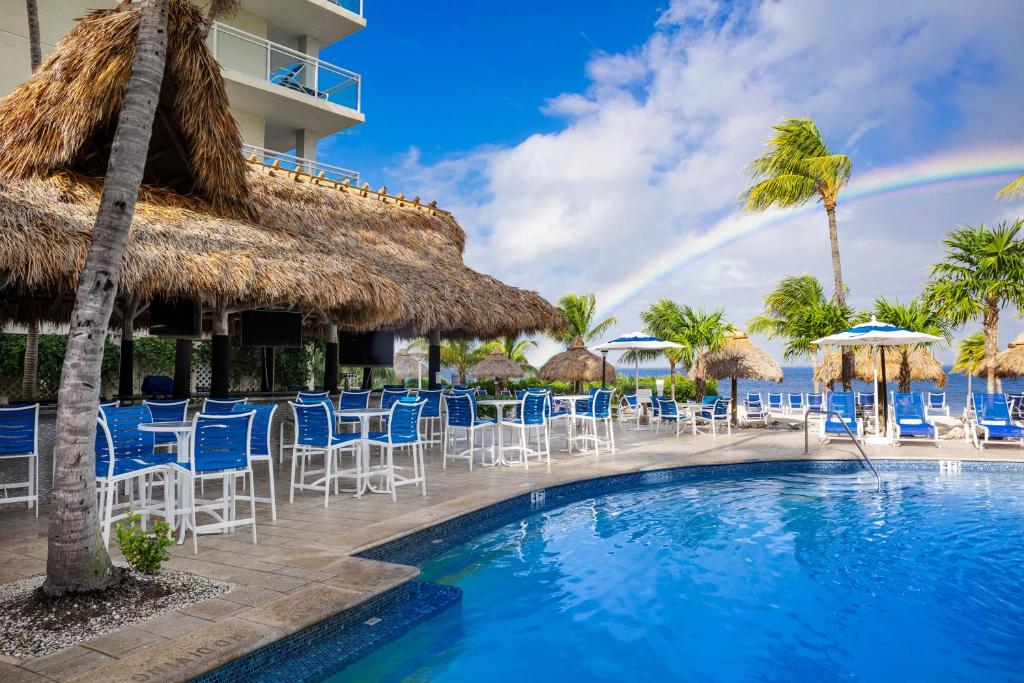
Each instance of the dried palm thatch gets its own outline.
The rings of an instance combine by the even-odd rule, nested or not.
[[[522,368],[499,351],[495,350],[488,354],[485,358],[471,367],[470,372],[474,377],[485,378],[512,379],[524,377],[525,372]]]
[[[1001,379],[1011,379],[1024,376],[1024,333],[1021,333],[1010,343],[1006,349],[995,356],[993,363],[996,376]],[[979,372],[979,376],[984,376],[987,372],[987,364]]]
[[[783,378],[782,368],[769,354],[754,344],[745,333],[739,331],[726,334],[723,343],[716,351],[700,355],[689,372],[690,379],[713,379],[736,378],[781,382]]]
[[[415,379],[418,377],[422,377],[426,374],[427,370],[420,362],[420,355],[406,350],[395,352],[394,357],[393,370],[396,378],[402,380]]]
[[[535,293],[514,288],[466,267],[461,260],[466,235],[450,214],[430,205],[378,192],[244,161],[237,127],[231,117],[219,68],[203,41],[201,12],[187,0],[170,0],[167,68],[142,190],[124,256],[121,291],[138,297],[173,296],[244,306],[283,306],[324,314],[346,329],[390,328],[412,338],[436,329],[447,337],[480,338],[557,328],[565,323],[556,309]],[[129,70],[140,11],[124,4],[116,10],[90,12],[57,47],[41,68],[0,103],[0,282],[7,302],[21,302],[3,311],[10,319],[29,314],[57,321],[67,318],[66,297],[71,295],[89,243],[114,123]]]
[[[910,375],[907,381],[934,381],[939,388],[944,386],[947,380],[947,376],[940,361],[929,349],[923,346],[916,346],[909,349],[907,356]],[[823,361],[815,371],[815,380],[826,385],[831,385],[841,380],[842,368],[842,357],[840,351],[830,351],[825,354]],[[874,363],[871,347],[859,347],[854,354],[854,378],[870,383],[874,381]],[[887,381],[899,381],[902,362],[902,347],[887,347],[885,370]]]
[[[539,378],[546,381],[591,382],[602,380],[602,361],[604,365],[605,379],[607,383],[614,383],[616,379],[615,368],[597,355],[587,350],[585,345],[581,338],[577,337],[568,349],[551,357],[540,369],[538,373]]]

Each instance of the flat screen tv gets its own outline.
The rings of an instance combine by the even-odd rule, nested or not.
[[[161,337],[191,339],[198,338],[201,333],[201,306],[193,300],[181,299],[155,299],[150,302],[149,309],[149,331],[151,335]]]
[[[394,362],[394,332],[388,331],[376,331],[361,333],[339,333],[339,365],[343,367],[391,367]]]
[[[249,310],[241,313],[240,320],[240,341],[243,346],[260,347],[288,347],[292,348],[301,347],[302,343],[302,314],[298,312],[285,311]]]

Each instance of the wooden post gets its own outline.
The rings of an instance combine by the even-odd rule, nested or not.
[[[336,323],[327,323],[326,334],[325,354],[324,389],[331,394],[338,393],[338,366],[339,356],[338,329]]]
[[[268,393],[274,391],[275,359],[275,349],[272,347],[262,347],[261,362],[261,372],[260,391]]]
[[[134,321],[136,316],[139,302],[137,298],[132,296],[127,296],[122,299],[120,311],[121,315],[122,332],[120,350],[118,396],[127,398],[134,395]]]
[[[211,372],[210,396],[214,398],[228,398],[230,386],[230,359],[228,329],[228,315],[226,302],[219,301],[215,303],[214,312],[212,343]]]
[[[177,399],[191,398],[191,371],[193,347],[193,339],[177,339],[175,349],[174,384],[174,392],[173,397]]]
[[[436,331],[431,331],[429,335],[428,360],[428,388],[433,390],[440,389],[440,385],[437,380],[437,376],[441,369],[441,344],[440,333]]]

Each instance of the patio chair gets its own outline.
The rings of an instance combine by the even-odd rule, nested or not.
[[[803,394],[788,393],[787,396],[787,415],[803,415],[806,411],[806,405]]]
[[[316,391],[298,390],[296,397],[296,401],[302,403],[310,403],[315,402],[329,396],[329,391]]]
[[[1024,393],[1009,393],[1007,396],[1011,417],[1015,420],[1024,420]]]
[[[716,436],[720,425],[725,425],[727,434],[731,436],[731,421],[730,414],[731,400],[717,396],[705,396],[702,407],[693,414],[695,429],[702,424],[708,424],[711,436]]]
[[[235,406],[241,404],[247,404],[247,398],[233,399],[218,399],[206,398],[200,412],[205,415],[225,415],[232,414]]]
[[[591,396],[587,410],[576,414],[577,419],[581,421],[584,433],[579,438],[586,442],[593,441],[595,449],[595,455],[599,455],[599,448],[602,443],[608,446],[611,453],[615,453],[614,433],[612,424],[611,403],[612,389],[597,389]],[[600,436],[598,427],[601,423],[605,428],[604,439]],[[644,397],[640,395],[641,403]]]
[[[823,412],[823,408],[825,405],[825,398],[823,393],[808,393],[806,396],[806,411],[812,413],[819,413]],[[853,398],[851,392],[851,399]]]
[[[222,531],[232,531],[241,526],[251,526],[253,544],[257,543],[254,495],[248,496],[249,517],[238,517],[236,506],[241,499],[237,494],[237,483],[239,478],[247,479],[250,490],[255,491],[250,455],[251,432],[254,410],[223,415],[196,414],[195,418],[188,467],[179,466],[187,497],[185,506],[178,514],[188,515],[194,554],[198,554],[198,534]],[[219,479],[222,483],[221,497],[208,500],[197,500],[195,482]],[[198,525],[198,512],[213,517],[213,522]]]
[[[560,420],[564,421],[566,428],[565,433],[567,445],[567,449],[571,449],[574,425],[571,419],[572,414],[571,411],[565,408],[565,402],[558,402],[549,388],[543,391],[546,398],[545,409],[547,417],[549,434],[553,429],[554,423]]]
[[[638,408],[637,398],[635,394],[623,394],[619,403],[618,418],[620,421],[624,419],[636,419]]]
[[[152,503],[152,492],[158,477],[164,489],[163,516],[170,521],[174,518],[169,480],[170,468],[176,459],[175,454],[154,452],[154,433],[140,430],[138,425],[154,421],[149,408],[144,405],[132,406],[103,408],[97,419],[95,470],[101,531],[105,545],[109,546],[110,533],[113,523],[127,518],[131,513],[141,513],[144,526],[148,521],[149,513],[161,507]],[[118,487],[125,483],[128,500],[123,503],[118,502]],[[134,497],[136,481],[139,485],[139,498],[137,504]]]
[[[849,437],[851,433],[855,441],[860,442],[863,438],[863,422],[857,418],[855,399],[853,392],[829,392],[827,396],[826,409],[827,413],[824,417],[819,435],[819,443],[826,443],[835,437]],[[848,427],[850,433],[846,432]]]
[[[38,422],[39,404],[0,408],[0,463],[24,460],[27,465],[26,480],[0,484],[0,504],[25,502],[29,509],[35,508],[36,518],[39,513],[39,471]],[[25,495],[11,496],[9,491],[25,489]]]
[[[369,400],[371,392],[367,391],[342,391],[339,397],[338,410],[354,410],[367,409],[369,406]],[[337,420],[341,427],[352,425],[358,430],[360,423],[360,418],[351,416],[342,416]]]
[[[767,395],[767,412],[772,413],[781,414],[785,412],[783,397],[783,393],[777,393],[769,392]]]
[[[278,434],[279,438],[279,445],[278,460],[279,464],[283,464],[286,453],[290,452],[293,447],[295,424],[286,419],[282,421]],[[325,403],[333,412],[334,406],[328,391],[314,391],[298,390],[296,397],[296,402],[304,404],[310,404]],[[336,424],[344,420],[353,420],[358,424],[358,418],[336,418]],[[248,406],[251,404],[243,404]]]
[[[948,417],[950,414],[950,409],[946,401],[946,392],[928,392],[926,396],[927,399],[926,410],[928,414],[941,414]]]
[[[360,435],[356,433],[336,433],[333,411],[325,402],[308,404],[290,402],[296,426],[292,451],[289,503],[294,503],[295,490],[324,491],[324,507],[328,507],[331,488],[338,492],[338,480],[342,478],[352,478],[356,480],[356,490],[360,485],[360,479],[368,474],[360,469],[358,450]],[[340,457],[345,452],[356,457],[356,468],[348,470],[341,468]],[[323,457],[323,469],[311,469],[311,461],[314,456]],[[312,481],[307,481],[310,476],[315,477]]]
[[[749,423],[761,422],[764,426],[768,426],[770,419],[770,414],[764,407],[759,394],[748,394],[744,404],[745,411],[744,422]]]
[[[472,470],[476,448],[475,439],[476,432],[482,432],[480,448],[482,453],[485,447],[483,435],[490,431],[491,437],[491,463],[497,460],[496,441],[494,433],[495,419],[478,419],[476,409],[476,404],[472,396],[467,393],[454,393],[444,397],[445,411],[443,442],[443,469],[446,469],[447,459],[459,459],[468,460],[470,472]],[[465,438],[469,448],[455,453],[460,432]]]
[[[655,432],[659,434],[661,422],[664,422],[675,427],[675,435],[677,436],[682,432],[684,424],[684,416],[679,414],[677,403],[669,398],[659,396],[655,398],[659,406],[658,417],[655,423]]]
[[[396,488],[403,485],[416,485],[420,487],[422,495],[426,497],[426,477],[423,453],[423,444],[420,437],[420,423],[421,413],[427,401],[410,396],[404,396],[393,403],[387,420],[388,432],[376,432],[369,435],[368,443],[370,447],[380,447],[382,455],[382,464],[374,470],[372,474],[383,476],[385,483],[385,491],[390,492],[393,501],[397,500]],[[396,450],[410,452],[412,459],[412,476],[401,476],[397,473],[410,468],[395,466],[394,459]]]
[[[183,422],[187,420],[187,412],[190,401],[186,399],[181,400],[144,400],[143,404],[149,407],[153,422]],[[155,439],[155,447],[160,448],[164,447],[176,449],[177,439],[174,434],[163,432],[154,433]]]
[[[441,401],[442,394],[441,390],[420,389],[415,397],[426,402],[421,413],[421,420],[423,424],[424,443],[433,444],[440,444],[442,438],[441,434],[443,425],[441,411]]]
[[[235,413],[253,412],[250,445],[250,462],[266,462],[268,469],[269,497],[255,497],[255,489],[251,494],[257,503],[269,503],[272,515],[272,520],[276,522],[276,507],[275,486],[270,434],[274,415],[277,409],[277,404],[264,404],[260,405],[237,405],[234,409]]]
[[[898,444],[903,441],[923,438],[932,440],[936,447],[940,447],[938,427],[929,420],[925,402],[921,393],[917,392],[893,392],[892,397],[892,416],[891,423],[894,441]]]
[[[549,400],[546,392],[526,391],[521,401],[519,414],[516,418],[503,421],[502,428],[507,426],[518,432],[520,436],[519,446],[505,446],[520,452],[524,468],[528,468],[529,458],[534,456],[539,460],[546,455],[547,464],[550,464],[550,434],[548,430],[548,420],[547,409]],[[532,429],[534,433],[538,447],[534,449],[529,447],[528,432]]]
[[[1024,447],[1024,427],[1014,422],[1010,414],[1009,403],[1004,394],[992,394],[973,392],[972,397],[976,416],[972,422],[970,431],[976,446],[980,449],[997,440],[1007,443],[1016,440],[1020,446]]]

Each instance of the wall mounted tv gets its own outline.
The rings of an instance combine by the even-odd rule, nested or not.
[[[343,367],[391,367],[394,362],[394,331],[375,331],[362,333],[339,333],[339,365]]]
[[[150,302],[149,309],[149,331],[151,335],[161,337],[191,339],[198,338],[201,334],[201,306],[195,301],[184,299],[155,299]]]
[[[301,347],[302,343],[302,314],[298,312],[285,311],[249,310],[241,313],[240,320],[240,341],[243,346],[262,347],[288,347],[292,348]]]

